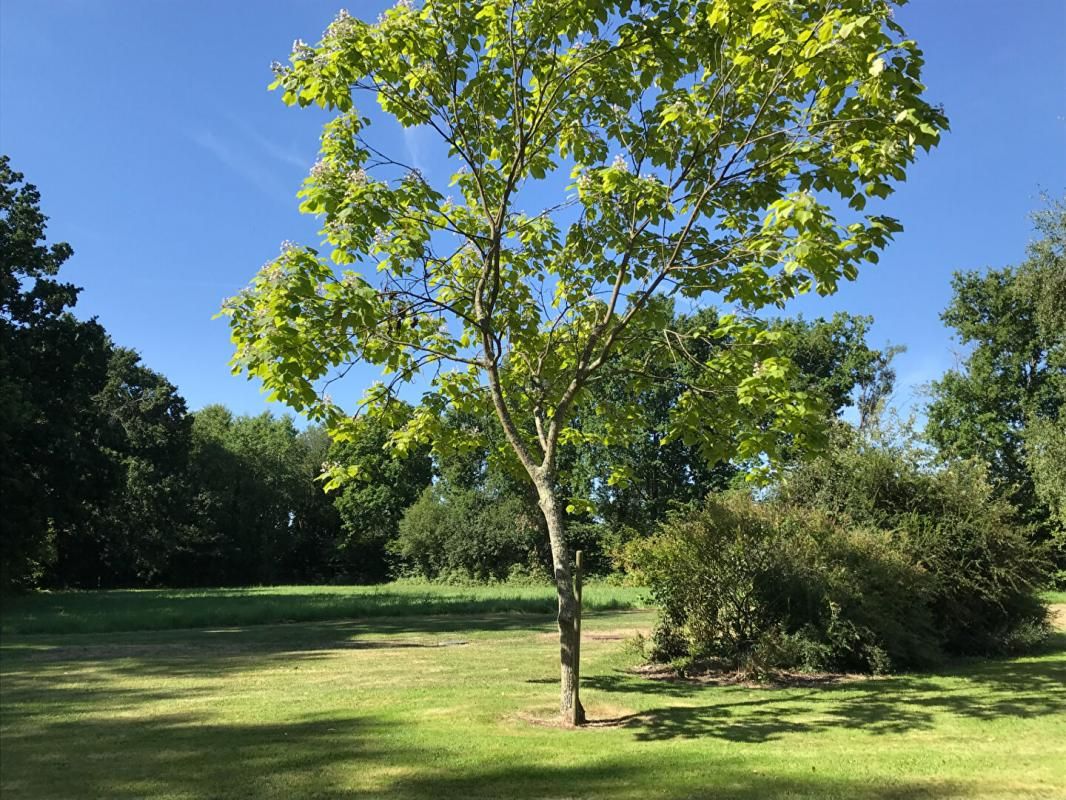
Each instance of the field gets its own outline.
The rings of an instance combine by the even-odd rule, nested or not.
[[[1044,652],[1023,658],[959,663],[939,673],[770,688],[655,681],[628,671],[639,659],[626,639],[651,625],[653,613],[638,608],[640,591],[607,587],[590,589],[584,646],[584,697],[593,725],[582,731],[553,726],[557,671],[549,589],[459,589],[396,584],[375,589],[323,588],[50,594],[21,600],[4,608],[0,680],[0,795],[6,798],[363,798],[879,798],[1066,798],[1066,634],[1059,633]]]

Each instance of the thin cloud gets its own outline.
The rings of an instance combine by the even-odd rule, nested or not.
[[[251,154],[248,149],[238,147],[209,130],[200,130],[189,133],[189,138],[196,144],[209,152],[225,166],[265,193],[277,198],[288,198],[292,193],[291,188],[272,170],[266,167],[260,159]]]
[[[427,153],[426,143],[423,138],[425,136],[420,127],[404,127],[402,130],[403,139],[411,164],[422,173],[426,173],[425,160]]]
[[[241,117],[228,111],[223,114],[234,128],[238,129],[243,136],[250,140],[263,152],[282,164],[298,168],[306,173],[312,163],[294,148],[283,146],[266,137]]]

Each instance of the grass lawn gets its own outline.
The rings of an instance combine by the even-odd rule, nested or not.
[[[502,589],[464,590],[466,601],[448,605],[444,589],[382,587],[393,612],[351,620],[76,634],[20,634],[31,617],[38,628],[48,628],[48,613],[18,605],[6,611],[0,663],[0,794],[5,798],[331,798],[335,797],[460,798],[881,798],[1066,798],[1066,635],[1060,633],[1045,652],[1030,657],[960,664],[939,673],[780,689],[706,686],[649,680],[626,671],[637,660],[624,639],[653,621],[648,610],[598,610],[586,614],[584,650],[584,698],[594,725],[585,730],[563,730],[548,725],[556,699],[557,655],[551,618],[532,607],[533,595],[513,597],[513,613],[487,613],[478,603],[501,603]],[[150,615],[130,607],[143,599],[152,615],[169,606],[182,620],[178,593],[124,593],[113,604],[134,621]],[[82,595],[73,606],[98,630],[112,594]],[[333,592],[365,603],[365,590],[261,590],[275,603]],[[228,594],[184,593],[190,602]],[[431,611],[463,611],[447,615],[416,608],[428,596]]]
[[[419,616],[455,613],[471,614],[508,613],[553,614],[557,601],[553,587],[508,585],[464,587],[401,581],[378,586],[282,586],[258,588],[44,592],[5,599],[0,621],[0,634],[57,633],[86,633],[170,629],[227,625],[256,625],[285,622],[338,620],[358,617]],[[585,586],[584,607],[593,610],[621,610],[641,607],[644,590],[594,582]]]

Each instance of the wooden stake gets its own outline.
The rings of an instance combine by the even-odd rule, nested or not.
[[[583,551],[577,550],[575,556],[575,571],[574,575],[576,600],[575,639],[573,663],[574,681],[573,716],[573,722],[575,726],[583,723],[579,693],[580,679],[581,624],[582,616]]]

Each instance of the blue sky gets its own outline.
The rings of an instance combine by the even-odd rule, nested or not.
[[[316,220],[298,215],[294,194],[315,157],[324,112],[286,108],[267,87],[272,59],[286,60],[294,37],[314,42],[341,6],[336,0],[227,0],[4,0],[0,7],[0,148],[41,192],[53,240],[69,240],[77,253],[64,270],[67,278],[84,287],[77,314],[98,317],[118,343],[139,350],[147,364],[169,376],[194,409],[215,401],[253,414],[268,407],[257,386],[230,375],[226,362],[232,353],[225,321],[212,319],[224,297],[237,292],[286,239],[313,244],[318,240]],[[1032,233],[1027,214],[1039,206],[1041,191],[1060,196],[1066,191],[1066,4],[1061,0],[918,0],[897,16],[926,52],[929,98],[944,105],[953,125],[939,149],[919,161],[895,196],[878,209],[902,219],[905,229],[879,263],[831,298],[804,298],[791,309],[810,317],[842,310],[875,316],[872,342],[905,344],[909,351],[898,358],[898,404],[912,404],[915,389],[954,364],[958,348],[938,318],[949,299],[951,271],[1016,263]],[[432,171],[440,166],[422,136],[393,129],[375,114],[380,136],[403,144],[409,159]],[[350,1],[352,14],[375,18],[385,3]]]

